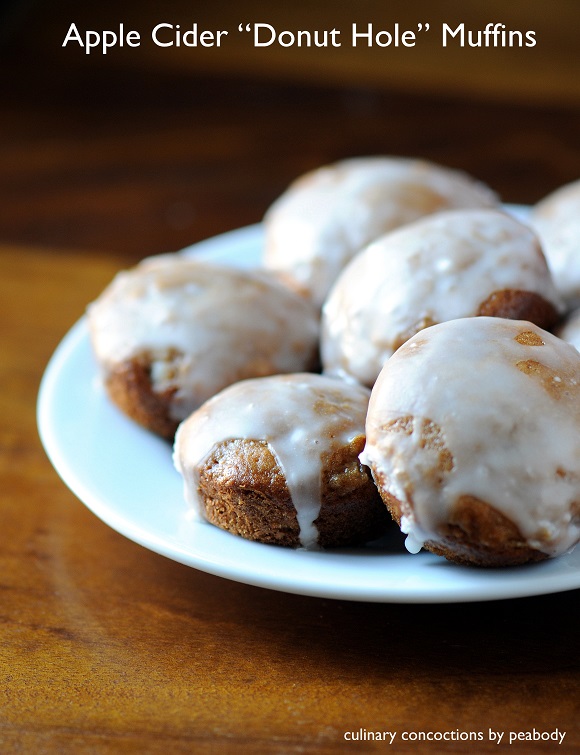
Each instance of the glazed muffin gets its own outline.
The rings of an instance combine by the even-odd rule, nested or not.
[[[275,271],[300,292],[310,297],[318,306],[322,304],[332,284],[342,269],[355,254],[373,240],[388,231],[426,215],[450,208],[496,207],[498,203],[497,197],[489,188],[462,173],[423,160],[389,157],[351,158],[313,171],[297,179],[266,213],[264,221],[266,235],[264,261],[266,267]]]
[[[120,273],[87,311],[92,344],[109,396],[119,408],[138,423],[165,438],[172,439],[178,424],[207,399],[228,385],[245,378],[316,369],[318,364],[319,315],[311,304],[266,275],[210,264],[176,254],[167,254],[146,260],[131,270]]]
[[[481,315],[530,320],[548,330],[558,320],[558,297],[537,238],[530,228],[500,210],[455,210],[441,213],[422,219],[381,237],[354,258],[340,275],[323,307],[321,345],[323,368],[326,373],[354,380],[371,387],[387,358],[409,338],[425,327],[456,318]]]
[[[310,548],[339,546],[364,542],[379,537],[390,520],[367,469],[360,462],[358,457],[364,446],[364,428],[369,392],[364,388],[314,374],[296,374],[246,380],[226,389],[207,402],[181,424],[175,437],[174,456],[175,466],[184,478],[185,498],[200,517],[221,528],[246,539],[285,546]]]
[[[410,339],[385,365],[372,392],[366,425],[367,443],[361,460],[370,467],[382,498],[407,537],[407,548],[414,553],[422,547],[456,562],[484,566],[507,566],[543,560],[566,552],[580,540],[580,354],[569,344],[528,322],[483,317],[456,320],[430,327]]]
[[[580,306],[580,180],[560,188],[546,197],[533,208],[531,222],[541,239],[544,251],[557,288],[566,302],[568,310]]]

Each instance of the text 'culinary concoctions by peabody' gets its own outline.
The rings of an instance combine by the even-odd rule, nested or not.
[[[549,742],[553,744],[562,745],[567,733],[557,728],[549,731],[541,730],[534,728],[529,730],[513,731],[503,731],[490,728],[486,731],[466,731],[457,729],[442,731],[390,731],[361,728],[344,732],[343,737],[345,741],[354,742],[381,741],[391,745],[399,741],[415,743],[428,742],[479,742],[488,741],[500,745],[521,745],[526,742]]]

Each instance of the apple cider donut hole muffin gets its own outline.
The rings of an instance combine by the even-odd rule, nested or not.
[[[380,537],[390,519],[368,471],[357,458],[364,446],[364,428],[369,390],[315,374],[296,374],[246,380],[229,387],[208,401],[180,425],[175,438],[174,455],[175,466],[184,478],[185,498],[200,517],[225,530],[250,540],[293,547],[332,547],[363,542]]]
[[[561,555],[580,540],[580,354],[562,340],[528,322],[482,317],[456,320],[433,326],[414,336],[386,363],[373,389],[366,422],[367,444],[361,458],[371,469],[383,500],[407,537],[407,549],[416,553],[422,546],[455,562],[487,566],[515,565]]]
[[[569,309],[580,306],[580,180],[559,188],[537,204],[532,211],[531,220],[533,226],[539,234],[548,263],[556,286],[561,293]]]
[[[321,352],[324,372],[356,381],[371,387],[387,358],[413,334],[428,326],[456,318],[483,315],[530,320],[549,330],[558,318],[558,297],[536,236],[530,229],[501,210],[450,210],[422,219],[381,237],[354,258],[340,275],[324,305],[322,317]]]
[[[463,173],[418,159],[390,157],[365,157],[348,159],[314,170],[297,179],[270,208],[264,218],[266,237],[264,259],[265,266],[278,272],[291,285],[321,306],[332,284],[342,269],[353,256],[371,241],[386,232],[428,214],[451,208],[490,207],[499,205],[497,197],[489,188]]]
[[[292,291],[264,275],[211,264],[175,254],[148,258],[131,270],[120,273],[87,311],[93,349],[102,370],[105,386],[112,400],[129,416],[143,426],[171,440],[178,424],[207,399],[228,385],[242,379],[266,375],[316,369],[318,364],[319,317],[316,308]]]

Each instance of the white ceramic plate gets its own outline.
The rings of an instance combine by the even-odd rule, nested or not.
[[[183,499],[181,478],[172,466],[170,446],[132,423],[110,404],[100,385],[90,346],[87,325],[84,317],[71,329],[57,349],[46,370],[39,393],[38,420],[40,435],[51,462],[69,488],[103,521],[128,538],[164,556],[209,573],[248,584],[304,595],[364,601],[425,603],[493,600],[550,593],[580,588],[580,547],[570,554],[538,565],[499,570],[484,570],[456,566],[429,553],[406,554],[398,530],[382,542],[364,548],[319,552],[286,549],[249,542],[191,518]],[[240,229],[200,243],[185,252],[251,267],[258,261],[262,242],[261,226]]]

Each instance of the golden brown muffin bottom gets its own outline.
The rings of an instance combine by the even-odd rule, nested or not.
[[[437,541],[432,540],[425,543],[424,548],[455,563],[466,565],[486,567],[500,567],[520,565],[544,560],[548,558],[547,554],[530,547],[524,539],[516,525],[504,515],[487,503],[471,495],[463,495],[458,498],[453,508],[448,522],[439,528]],[[377,480],[380,494],[391,515],[400,526],[405,506],[386,490],[384,476],[378,475]]]
[[[250,540],[296,548],[300,546],[299,527],[295,509],[283,474],[267,443],[262,441],[236,439],[223,442],[216,447],[200,471],[199,493],[205,515],[209,522],[225,530]],[[347,447],[339,449],[323,460],[321,511],[315,523],[319,533],[318,544],[325,548],[358,544],[380,537],[388,526],[390,519],[367,468],[359,464],[358,455],[364,446],[364,436],[359,436]]]

